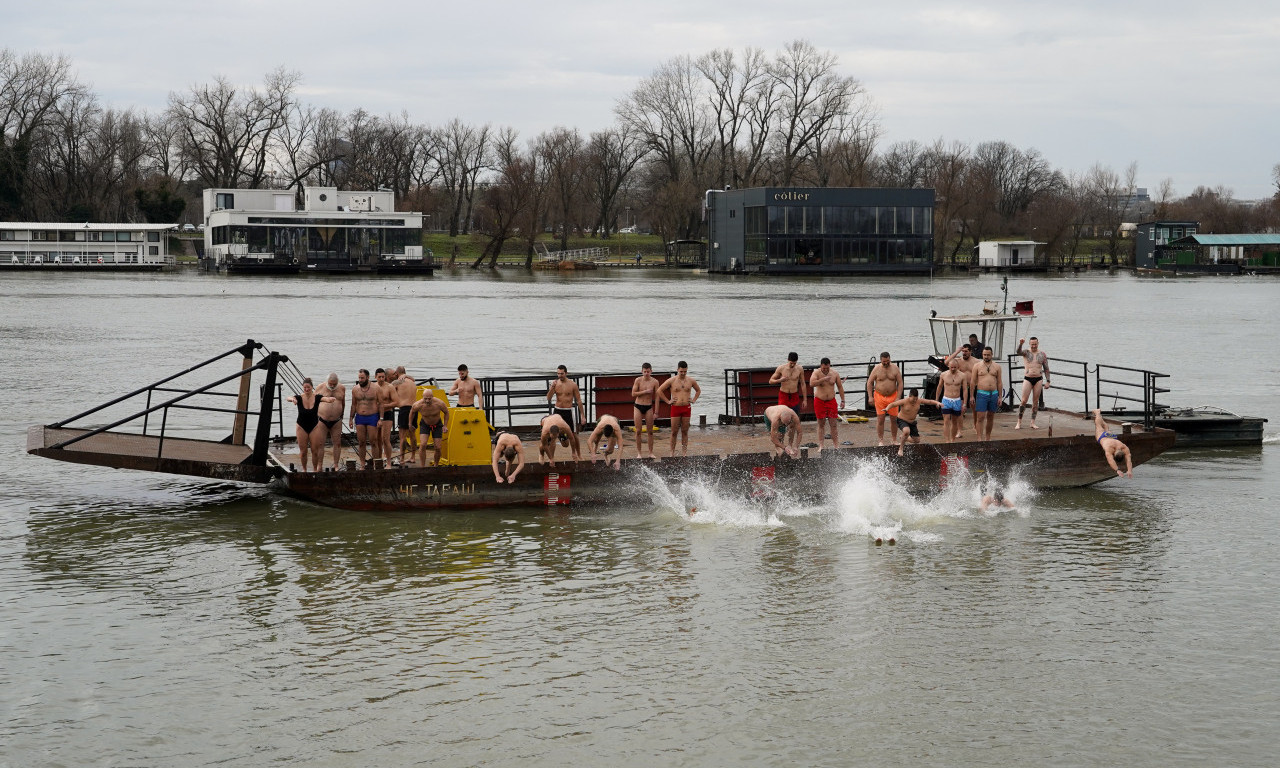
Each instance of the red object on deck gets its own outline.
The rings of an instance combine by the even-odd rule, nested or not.
[[[596,418],[606,415],[611,415],[618,419],[621,424],[631,424],[633,420],[633,399],[631,393],[634,380],[639,377],[639,373],[634,374],[610,375],[596,375],[594,385],[594,410]],[[666,374],[656,374],[652,377],[659,382],[659,386],[670,376]]]
[[[1034,314],[1033,304],[1032,300],[1015,302],[1014,313],[1020,315],[1030,315]]]

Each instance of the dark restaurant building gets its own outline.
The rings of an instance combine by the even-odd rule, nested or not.
[[[834,275],[869,274],[926,274],[932,271],[934,190],[885,188],[751,188],[707,191],[705,201],[708,232],[708,267],[711,272]]]

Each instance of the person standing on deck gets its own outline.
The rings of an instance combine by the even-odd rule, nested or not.
[[[423,436],[432,438],[434,452],[432,465],[438,465],[441,457],[442,447],[448,428],[449,409],[446,401],[434,396],[428,389],[422,397],[413,404],[410,417],[415,418]],[[420,441],[419,449],[419,464],[426,467],[426,454],[427,446],[425,441]]]
[[[952,357],[948,365],[948,371],[941,375],[937,389],[937,397],[941,402],[943,421],[944,442],[949,443],[953,442],[957,431],[954,421],[962,418],[963,406],[969,395],[970,377],[960,371],[958,358]]]
[[[636,431],[636,448],[638,457],[656,459],[654,452],[654,434],[655,424],[658,413],[658,400],[656,394],[659,384],[658,380],[652,376],[652,366],[646,361],[642,366],[642,375],[634,380],[632,389],[633,405],[633,421]],[[648,456],[646,457],[642,448],[642,440],[647,437]]]
[[[944,363],[948,363],[953,357],[959,361],[959,370],[967,376],[971,376],[973,369],[978,364],[978,360],[971,351],[971,345],[967,343],[959,348],[956,353],[944,359]],[[976,434],[979,429],[977,412],[971,399],[965,402],[973,412],[973,426]],[[962,419],[956,421],[956,427],[955,438],[959,440],[962,436]],[[973,397],[971,388],[969,397]]]
[[[895,419],[896,430],[898,434],[899,456],[904,456],[905,443],[909,440],[914,444],[920,441],[917,419],[919,409],[922,405],[927,404],[942,407],[939,401],[919,398],[917,388],[911,388],[908,397],[897,400],[890,405],[901,409]]]
[[[342,443],[342,417],[344,413],[346,404],[346,388],[341,384],[337,372],[331,372],[328,376],[327,380],[316,389],[317,393],[332,398],[332,402],[322,402],[318,414],[322,427],[331,443],[332,447],[333,470],[337,471],[340,466]]]
[[[969,336],[969,344],[971,356],[976,360],[980,360],[982,357],[982,352],[986,347],[978,338],[977,333],[971,333]]]
[[[568,378],[566,366],[560,365],[557,369],[557,379],[551,383],[546,396],[547,402],[553,402],[553,412],[564,420],[571,431],[577,432],[576,425],[585,421],[585,411],[582,401],[580,389],[576,382]]]
[[[1108,464],[1116,472],[1118,477],[1132,478],[1132,456],[1129,447],[1114,434],[1108,431],[1100,409],[1094,409],[1095,439],[1103,450]],[[1123,472],[1118,467],[1117,458],[1120,454],[1125,458],[1126,468]]]
[[[802,424],[799,415],[789,406],[779,404],[767,407],[762,417],[769,426],[770,430],[769,436],[773,446],[773,452],[776,457],[784,453],[793,458],[799,458],[799,448],[802,437]]]
[[[807,403],[808,395],[803,367],[798,365],[798,354],[791,351],[788,355],[788,362],[778,367],[769,379],[769,384],[779,384],[779,391],[778,404],[790,407],[799,414],[802,407]]]
[[[359,369],[357,384],[351,388],[351,411],[348,424],[356,432],[357,452],[360,470],[367,468],[366,445],[372,445],[372,459],[381,458],[381,444],[378,433],[379,413],[377,394],[369,379],[368,369]]]
[[[400,436],[400,463],[412,463],[417,450],[416,426],[411,417],[412,404],[417,400],[417,383],[405,370],[404,366],[396,366],[395,377],[391,384],[394,394],[397,411],[397,424]],[[407,452],[409,459],[405,458]]]
[[[504,432],[498,435],[496,441],[491,463],[496,481],[500,484],[504,482],[512,485],[524,465],[523,443],[518,437],[510,433]],[[499,459],[505,459],[505,479],[499,467]]]
[[[447,394],[457,396],[457,407],[480,407],[477,403],[482,402],[482,381],[470,377],[467,365],[461,363],[458,367],[458,377],[448,390]]]
[[[675,457],[677,433],[681,433],[682,455],[687,456],[688,434],[692,406],[700,395],[700,387],[696,381],[687,375],[687,363],[683,360],[678,363],[677,373],[663,382],[656,392],[659,399],[670,405],[671,434],[670,452]]]
[[[396,416],[395,401],[395,389],[388,380],[386,368],[378,368],[375,372],[376,380],[373,387],[378,408],[379,418],[377,437],[379,441],[381,454],[385,461],[384,467],[390,468],[393,454],[391,440],[392,429],[395,423]]]
[[[874,367],[868,375],[866,387],[867,396],[873,402],[877,417],[876,421],[878,442],[880,446],[884,445],[884,429],[886,416],[897,417],[897,407],[887,407],[900,398],[903,387],[903,378],[899,367],[891,361],[890,353],[886,351],[880,355],[880,364]]]
[[[983,348],[982,361],[973,367],[971,374],[971,380],[977,435],[979,440],[990,441],[994,423],[1003,392],[1003,376],[1001,366],[993,361],[991,348]]]
[[[838,431],[839,411],[845,407],[845,395],[842,378],[831,367],[829,358],[823,357],[820,363],[820,367],[812,373],[809,383],[813,391],[815,416],[817,420],[819,453],[821,451],[825,434],[829,432],[833,448],[839,448]],[[838,389],[839,400],[838,406],[836,398]]]
[[[1024,339],[1019,340],[1015,353],[1024,358],[1024,371],[1022,393],[1022,401],[1020,405],[1015,429],[1020,429],[1023,415],[1030,397],[1032,411],[1030,429],[1037,429],[1035,422],[1043,390],[1050,387],[1049,357],[1039,349],[1037,337],[1031,337],[1029,349],[1023,350]]]
[[[333,403],[334,399],[328,396],[324,396],[314,391],[311,377],[305,377],[302,381],[302,393],[287,398],[287,402],[298,405],[298,412],[296,423],[296,439],[300,454],[301,471],[306,472],[309,454],[314,473],[322,470],[325,428],[320,424],[318,412],[321,405],[325,402]]]

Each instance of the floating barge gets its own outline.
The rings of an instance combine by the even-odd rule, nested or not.
[[[804,449],[798,458],[776,457],[758,412],[776,399],[777,389],[753,381],[760,369],[725,371],[725,387],[732,412],[690,428],[689,455],[651,460],[635,458],[633,441],[620,469],[588,461],[539,464],[536,427],[507,426],[524,439],[526,464],[514,484],[496,483],[489,463],[490,423],[504,416],[547,413],[544,395],[550,377],[516,377],[483,380],[485,410],[452,408],[449,441],[476,443],[485,463],[313,472],[300,470],[283,402],[286,388],[299,391],[301,375],[285,357],[251,340],[235,349],[71,418],[28,429],[27,453],[69,462],[251,483],[274,483],[283,492],[324,505],[355,510],[443,510],[528,505],[609,504],[651,499],[660,484],[691,482],[746,496],[820,497],[852,471],[870,462],[910,489],[928,492],[961,472],[1007,480],[1014,475],[1039,489],[1086,486],[1115,477],[1094,439],[1091,418],[1064,410],[1042,411],[1040,429],[1012,430],[1012,415],[999,414],[991,442],[977,442],[968,424],[961,442],[942,443],[939,423],[920,419],[922,443],[908,445],[900,458],[896,447],[876,445],[874,421],[839,426],[840,448]],[[583,374],[578,376],[592,419],[606,413],[630,415],[629,391],[632,374]],[[1175,433],[1156,427],[1117,423],[1115,430],[1131,449],[1136,467],[1174,446]],[[174,437],[171,417],[179,413],[232,420],[230,435],[205,438]],[[177,386],[198,369],[239,356],[239,370],[196,388]],[[144,409],[115,419],[105,414],[145,397]],[[670,439],[665,431],[655,435],[655,447],[664,454]],[[815,424],[805,424],[805,442],[816,442]],[[106,422],[96,426],[77,425],[92,416]],[[846,372],[867,363],[845,365]]]

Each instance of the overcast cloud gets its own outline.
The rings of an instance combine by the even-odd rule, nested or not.
[[[879,109],[885,140],[1007,140],[1021,147],[1035,147],[1061,169],[1083,171],[1097,161],[1120,170],[1136,159],[1140,184],[1153,190],[1162,178],[1171,177],[1180,196],[1200,185],[1226,185],[1242,200],[1271,195],[1270,170],[1280,159],[1280,86],[1280,5],[1273,2],[1027,2],[978,0],[962,3],[757,2],[711,3],[657,1],[623,5],[556,0],[537,2],[392,2],[388,0],[277,2],[152,0],[5,3],[0,47],[66,54],[107,105],[161,110],[169,93],[222,74],[236,83],[255,84],[280,64],[303,74],[302,97],[318,106],[409,114],[416,121],[436,125],[452,119],[512,126],[528,138],[559,124],[590,132],[612,123],[614,103],[667,58],[722,48],[760,47],[771,53],[798,37],[839,55],[843,72],[862,80]]]

